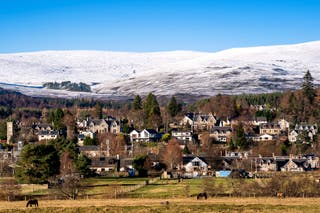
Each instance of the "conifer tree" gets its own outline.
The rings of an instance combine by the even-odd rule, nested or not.
[[[138,95],[136,95],[133,102],[132,101],[132,106],[134,110],[141,110],[142,108],[142,100],[140,96]]]
[[[180,107],[176,100],[174,96],[172,96],[167,106],[167,110],[172,117],[175,117],[178,113],[180,111]]]
[[[314,88],[313,79],[309,70],[308,70],[304,76],[303,79],[304,80],[302,86],[302,88],[304,96],[308,99],[310,103],[312,103],[316,96],[316,92]]]

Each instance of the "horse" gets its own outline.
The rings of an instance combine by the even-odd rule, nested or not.
[[[29,200],[28,201],[26,207],[30,207],[28,206],[32,207],[34,205],[36,207],[38,207],[38,200],[36,199],[31,199]]]
[[[197,196],[197,200],[201,199],[199,198],[204,198],[206,200],[208,196],[206,192],[202,192],[204,193],[199,193]]]
[[[279,192],[275,195],[279,198],[285,198],[285,194],[283,192]]]

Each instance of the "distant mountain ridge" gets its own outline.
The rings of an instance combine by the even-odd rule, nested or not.
[[[31,86],[41,86],[47,82],[56,82],[60,83],[64,81],[81,82],[91,85],[91,95],[130,96],[137,94],[146,94],[150,92],[160,95],[186,94],[211,96],[219,93],[228,94],[255,93],[278,91],[299,88],[301,84],[301,79],[305,72],[309,69],[317,84],[320,79],[320,41],[310,42],[292,45],[267,46],[243,48],[235,48],[213,53],[186,51],[180,51],[145,53],[112,52],[108,51],[48,51],[7,54],[0,54],[0,82],[5,83],[7,88],[16,90],[33,95],[49,96],[54,94],[59,97],[59,92],[39,87],[34,87],[20,90],[18,85]],[[68,95],[68,91],[63,94]]]

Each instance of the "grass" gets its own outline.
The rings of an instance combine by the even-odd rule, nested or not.
[[[320,198],[288,198],[284,199],[272,198],[211,198],[207,200],[197,200],[194,198],[174,198],[170,199],[108,199],[71,200],[59,200],[39,201],[39,208],[25,208],[26,201],[8,202],[0,202],[0,212],[61,212],[65,213],[78,212],[149,212],[271,212],[275,213],[280,212],[320,212]],[[169,201],[169,205],[165,205],[160,203],[167,200]]]

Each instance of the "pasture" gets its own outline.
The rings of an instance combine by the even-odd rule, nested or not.
[[[240,198],[228,197],[226,198],[210,198],[207,200],[197,200],[194,198],[180,198],[158,199],[148,199],[144,198],[134,199],[129,198],[123,199],[95,199],[73,200],[47,200],[39,201],[39,207],[27,208],[25,207],[26,201],[4,202],[5,201],[0,202],[0,212],[62,212],[66,213],[77,212],[142,212],[140,213],[149,212],[271,212],[275,213],[280,212],[320,212],[320,198],[287,198],[283,199],[273,198]],[[163,204],[164,201],[168,201],[169,205]]]
[[[233,193],[241,184],[254,182],[263,180],[222,178],[204,179],[164,180],[157,178],[152,179],[144,178],[126,178],[104,177],[84,179],[84,186],[77,200],[66,200],[59,199],[59,196],[55,196],[56,190],[49,189],[44,185],[21,185],[21,196],[27,198],[32,197],[39,199],[39,207],[26,208],[27,201],[0,201],[0,212],[61,212],[65,213],[72,212],[271,212],[275,213],[280,212],[320,212],[320,198],[293,198],[261,197],[250,194],[240,197]],[[224,195],[212,193],[207,200],[202,199],[197,201],[196,195],[201,192],[213,182],[215,187],[221,189],[224,193]]]

